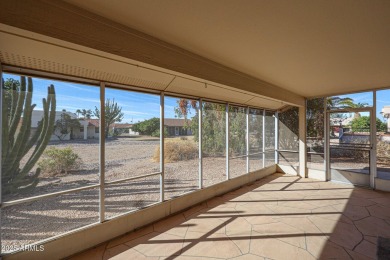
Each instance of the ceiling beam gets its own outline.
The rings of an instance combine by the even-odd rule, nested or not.
[[[12,26],[84,46],[116,55],[189,75],[257,94],[294,105],[304,106],[304,98],[292,92],[217,63],[163,41],[97,15],[62,1],[44,0],[9,0],[0,2],[0,22]]]

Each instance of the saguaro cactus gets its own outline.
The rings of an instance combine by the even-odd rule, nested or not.
[[[26,77],[21,77],[20,83],[20,87],[13,81],[10,88],[6,89],[3,80],[2,119],[2,170],[1,175],[3,195],[18,193],[34,188],[38,183],[39,168],[34,172],[30,172],[42,154],[48,143],[52,134],[54,128],[56,103],[55,90],[53,85],[49,85],[47,97],[42,99],[43,111],[43,119],[39,121],[38,126],[35,132],[31,135],[32,112],[37,104],[32,104],[33,88],[32,78],[28,77],[26,85]],[[22,157],[26,162],[21,165]]]

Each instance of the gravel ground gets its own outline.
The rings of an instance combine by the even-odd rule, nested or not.
[[[1,218],[2,226],[2,245],[11,249],[57,235],[98,221],[99,205],[99,196],[98,189],[92,189],[45,199],[38,201],[25,203],[3,209]],[[158,140],[139,141],[131,138],[119,138],[106,142],[106,180],[110,181],[159,171],[159,163],[152,160],[155,150],[159,144]],[[82,159],[81,169],[71,173],[53,176],[42,174],[38,186],[31,192],[25,194],[3,197],[6,201],[35,196],[98,183],[99,161],[99,144],[97,140],[89,140],[74,142],[56,142],[49,145],[59,148],[70,146]],[[105,204],[106,218],[110,218],[122,213],[149,205],[159,201],[159,175],[107,186]],[[199,181],[198,176],[199,159],[165,164],[165,194],[168,199],[198,188]],[[204,187],[226,180],[226,162],[224,157],[212,158],[203,159],[203,165]],[[246,159],[235,159],[230,162],[231,176],[235,177],[246,172]],[[261,160],[250,159],[251,167],[255,171],[262,164]]]

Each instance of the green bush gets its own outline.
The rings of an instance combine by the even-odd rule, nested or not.
[[[69,147],[62,149],[58,149],[54,147],[47,149],[43,154],[43,158],[37,163],[43,172],[48,173],[55,175],[58,174],[63,173],[67,174],[69,170],[77,170],[80,166],[81,160],[79,156]]]

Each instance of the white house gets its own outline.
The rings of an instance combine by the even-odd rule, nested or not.
[[[384,106],[382,109],[381,113],[383,116],[383,117],[387,119],[387,132],[390,132],[390,106]]]
[[[84,140],[88,139],[99,138],[99,119],[79,119],[80,127],[74,128],[69,130],[69,134],[65,135],[61,140],[80,139],[84,139]],[[33,134],[38,126],[38,122],[42,120],[43,116],[43,110],[33,110],[32,113],[32,120],[31,125]],[[56,111],[55,121],[61,119],[61,115],[64,113],[68,114],[72,119],[77,119],[77,115],[74,113],[66,111]],[[59,140],[58,136],[54,132],[50,140],[52,141]]]

